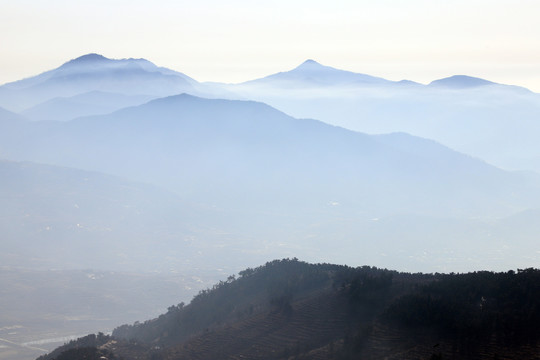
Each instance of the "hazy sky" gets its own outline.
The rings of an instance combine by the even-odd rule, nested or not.
[[[309,58],[334,67],[384,77],[392,80],[409,79],[425,83],[454,74],[464,74],[486,78],[493,81],[521,85],[540,93],[540,1],[463,0],[359,0],[345,1],[289,0],[257,1],[231,0],[225,1],[137,0],[0,0],[0,84],[40,73],[86,53],[95,52],[111,58],[143,57],[159,65],[183,72],[200,81],[238,82],[290,69]]]

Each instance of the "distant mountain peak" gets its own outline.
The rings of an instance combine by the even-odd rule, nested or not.
[[[73,60],[76,61],[88,61],[103,60],[107,59],[107,58],[100,54],[94,53],[88,53],[90,54],[83,55]]]
[[[428,85],[433,86],[440,86],[452,88],[469,88],[488,85],[495,85],[496,83],[483,79],[475,77],[464,75],[455,75],[449,77],[433,81]]]
[[[308,59],[302,63],[301,66],[304,65],[322,65],[316,61],[312,59]]]
[[[298,66],[295,70],[300,70],[305,69],[310,70],[315,69],[326,68],[325,66],[312,59],[308,59]]]
[[[90,63],[97,62],[109,61],[111,60],[107,58],[102,55],[95,53],[90,53],[88,54],[87,54],[71,60],[63,65],[74,64]]]
[[[291,70],[270,75],[264,78],[249,81],[244,84],[257,83],[272,81],[281,81],[294,82],[287,86],[304,86],[310,84],[309,86],[327,86],[351,84],[361,84],[388,83],[389,81],[384,79],[364,74],[347,71],[324,65],[312,59],[307,59],[302,64]]]
[[[63,68],[75,66],[84,66],[88,65],[92,66],[94,65],[98,66],[110,64],[136,64],[143,67],[147,68],[157,68],[157,66],[151,62],[143,58],[113,59],[108,58],[102,55],[95,53],[88,53],[90,54],[83,55],[77,58],[71,60],[63,64],[60,68]]]

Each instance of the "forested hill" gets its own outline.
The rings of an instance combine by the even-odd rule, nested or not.
[[[154,360],[187,359],[383,359],[533,359],[540,350],[540,270],[530,269],[502,273],[482,272],[463,274],[410,274],[365,266],[357,268],[327,264],[312,264],[287,259],[274,261],[254,269],[247,269],[207,290],[201,292],[187,306],[183,303],[169,307],[167,313],[146,322],[120,326],[111,336],[91,335],[65,345],[38,360],[107,359],[141,359]]]

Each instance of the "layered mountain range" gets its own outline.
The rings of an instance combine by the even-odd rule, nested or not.
[[[12,258],[19,259],[35,243],[43,243],[44,233],[27,229],[68,228],[77,231],[52,235],[78,260],[69,263],[85,264],[78,242],[111,243],[106,262],[110,267],[169,266],[154,260],[164,253],[174,252],[179,257],[174,266],[191,266],[195,258],[199,266],[234,266],[245,259],[250,266],[275,257],[300,256],[315,261],[366,263],[412,269],[457,269],[512,266],[536,261],[534,239],[536,209],[540,206],[540,178],[533,172],[507,172],[475,157],[455,151],[435,141],[400,132],[377,136],[336,126],[354,115],[359,124],[379,123],[384,111],[393,113],[389,131],[411,129],[411,122],[429,122],[423,129],[442,130],[449,124],[442,118],[411,117],[414,112],[427,110],[419,102],[428,102],[445,117],[450,117],[461,138],[475,138],[478,144],[486,144],[483,132],[478,130],[479,119],[463,124],[468,115],[455,99],[466,99],[478,109],[493,111],[493,106],[517,106],[524,98],[534,107],[538,95],[524,89],[459,75],[425,85],[404,81],[397,82],[327,67],[310,60],[291,71],[236,85],[200,83],[181,73],[161,68],[144,59],[113,60],[91,53],[41,75],[0,86],[0,104],[11,110],[0,110],[0,157],[10,161],[2,163],[7,179],[25,177],[31,186],[6,191],[6,198],[25,198],[29,210],[16,212],[17,201],[4,201],[2,213],[22,216],[18,221],[4,221],[14,247]],[[530,127],[526,130],[499,112],[488,133],[495,136],[504,128],[508,137],[526,131],[528,137],[534,136],[536,123],[526,119]],[[82,182],[98,176],[105,178],[89,188],[99,194],[80,217],[70,209],[88,196]],[[327,122],[294,117],[259,101],[244,100],[248,97],[266,101],[294,114],[299,112],[286,104],[311,111],[322,107],[319,118]],[[21,174],[21,168],[43,167],[47,163],[47,173],[54,174],[58,182],[41,180],[42,170]],[[48,183],[46,208],[32,209],[44,200],[31,190],[39,187]],[[361,105],[379,97],[377,116],[372,116]],[[114,190],[121,187],[135,191],[136,195]],[[340,102],[355,106],[360,112],[352,112]],[[64,200],[66,191],[73,197],[69,205]],[[522,111],[523,119],[532,116],[525,107]],[[505,103],[497,103],[495,95],[505,98]],[[63,264],[50,252],[54,263]],[[411,110],[400,114],[401,106]],[[75,182],[72,175],[81,170]]]
[[[296,117],[314,118],[353,130],[370,133],[404,132],[438,141],[458,151],[480,158],[497,166],[512,170],[540,170],[539,159],[540,151],[536,139],[539,129],[537,120],[540,114],[540,96],[522,87],[500,84],[474,77],[459,75],[437,80],[425,85],[405,80],[392,81],[331,68],[309,60],[292,70],[241,84],[227,85],[223,87],[245,97],[264,102]]]
[[[109,59],[97,54],[89,54],[68,62],[57,68],[39,75],[0,86],[0,107],[19,113],[32,120],[70,120],[79,116],[105,114],[127,106],[139,105],[156,98],[186,93],[207,98],[220,98],[261,101],[298,118],[312,118],[360,132],[371,133],[403,132],[435,140],[458,151],[480,158],[494,165],[511,170],[540,170],[540,154],[535,135],[539,130],[537,122],[540,106],[539,95],[519,86],[505,85],[470,76],[458,75],[436,80],[426,85],[407,80],[391,81],[378,77],[341,70],[322,65],[313,60],[308,60],[291,70],[239,84],[201,83],[182,73],[157,66],[144,59]]]
[[[184,297],[209,284],[205,282],[278,258],[295,257],[310,261],[368,265],[411,271],[463,271],[537,266],[540,255],[537,238],[540,227],[540,177],[535,171],[540,149],[537,145],[540,96],[525,89],[462,75],[453,76],[424,85],[410,81],[394,81],[336,69],[308,60],[295,69],[240,84],[201,83],[182,73],[160,67],[144,59],[110,59],[90,53],[39,75],[0,86],[0,226],[2,230],[2,287],[8,290],[0,323],[13,323],[12,314],[27,314],[24,320],[0,328],[0,358],[23,359],[25,354],[13,352],[14,345],[36,354],[40,334],[24,339],[21,323],[48,329],[65,329],[47,338],[69,335],[68,329],[85,329],[80,320],[112,324],[111,310],[91,308],[93,301],[77,301],[90,290],[64,285],[78,277],[67,269],[87,269],[81,274],[107,274],[108,281],[92,281],[91,291],[100,304],[122,304],[127,320],[147,309],[156,315],[164,302],[177,303],[177,291],[160,291],[142,307],[127,300],[143,297],[145,289],[133,285],[130,295],[108,289],[119,278],[140,285],[148,282],[137,274],[142,272],[182,274],[177,285]],[[271,323],[278,338],[288,331],[304,331],[297,340],[310,338],[306,324],[320,337],[319,348],[300,349],[291,336],[276,358],[300,354],[324,359],[335,345],[336,356],[348,356],[348,335],[367,340],[373,350],[391,327],[376,328],[367,338],[360,327],[351,333],[343,296],[353,283],[341,289],[342,295],[328,284],[337,272],[324,268],[325,280],[307,297],[273,297],[268,306],[262,296],[250,294],[241,314],[228,313],[223,316],[246,316],[241,322],[225,321],[247,336]],[[176,305],[155,322],[117,330],[119,342],[100,335],[101,348],[83,349],[97,356],[148,356],[152,358],[176,358],[175,352],[191,355],[206,342],[209,359],[223,348],[215,347],[227,333],[219,329],[225,322],[207,323],[213,330],[204,336],[204,328],[194,332],[193,342],[168,342],[176,328],[151,327],[186,312]],[[74,315],[51,314],[48,302],[51,291],[39,293],[35,285],[58,277],[54,285]],[[338,314],[343,318],[326,318],[336,326],[328,333],[310,308]],[[445,337],[440,354],[452,354],[453,340]],[[151,342],[136,351],[128,336]],[[398,349],[415,354],[415,344],[399,342]],[[422,356],[438,353],[424,342]],[[230,354],[256,354],[247,350],[227,348]],[[395,287],[399,291],[412,283],[406,279]],[[274,346],[278,343],[253,342],[252,346]],[[9,299],[28,298],[21,303]]]

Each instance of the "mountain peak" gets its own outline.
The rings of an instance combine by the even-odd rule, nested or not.
[[[307,59],[302,64],[291,70],[270,75],[264,78],[246,82],[245,84],[262,83],[270,81],[285,81],[289,83],[287,86],[291,87],[318,86],[327,86],[346,85],[363,84],[388,83],[389,81],[384,79],[375,77],[368,75],[342,70],[321,64],[313,59]]]
[[[107,61],[111,60],[99,54],[95,53],[91,53],[87,54],[71,60],[64,65],[69,64],[75,64],[87,63],[100,62]]]
[[[495,83],[484,79],[463,75],[455,75],[453,76],[433,81],[428,85],[433,86],[440,86],[452,88],[469,88],[487,85],[494,85]]]
[[[318,62],[312,59],[306,59],[308,60],[304,61],[302,65],[312,65],[310,64],[316,65],[314,64],[321,65]]]
[[[314,60],[310,59],[307,60],[302,63],[302,64],[297,67],[297,69],[306,69],[323,67],[323,65]]]

